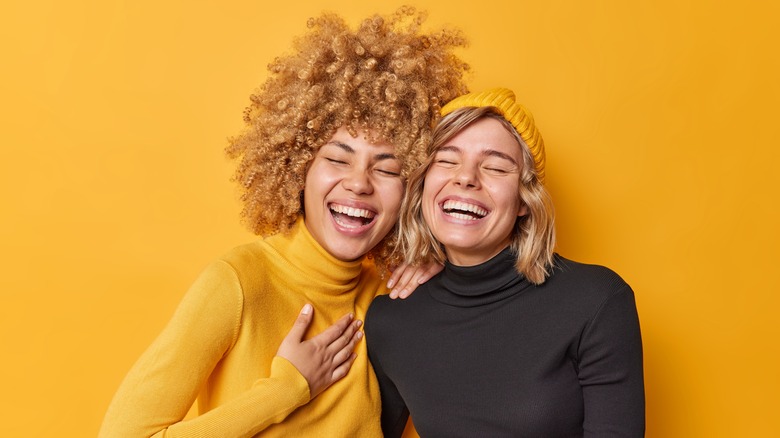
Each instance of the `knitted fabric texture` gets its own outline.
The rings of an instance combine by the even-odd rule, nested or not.
[[[465,94],[454,99],[445,105],[441,111],[443,117],[459,108],[470,107],[495,107],[502,116],[512,124],[531,152],[538,178],[543,181],[544,177],[545,157],[544,142],[540,132],[535,125],[532,113],[516,101],[515,95],[511,90],[504,88],[495,88],[481,92]]]

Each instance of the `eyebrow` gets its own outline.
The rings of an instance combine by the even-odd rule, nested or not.
[[[355,154],[355,149],[345,143],[338,141],[332,140],[325,144],[327,145],[329,144],[336,146],[340,148],[346,152],[351,154]],[[378,161],[390,159],[398,159],[394,154],[390,153],[380,153],[374,155],[374,159]]]
[[[489,156],[493,156],[504,159],[510,161],[513,165],[518,166],[518,164],[515,160],[515,159],[508,155],[498,151],[493,150],[489,150],[482,153],[485,155]]]
[[[520,167],[516,160],[512,157],[506,154],[496,150],[489,149],[482,152],[482,155],[487,156],[491,156],[499,158],[504,159],[510,162],[514,165]],[[449,152],[462,153],[461,148],[453,145],[449,145],[439,148],[436,153],[444,151]]]

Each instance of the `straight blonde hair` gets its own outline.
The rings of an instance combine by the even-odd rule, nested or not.
[[[518,271],[534,284],[542,284],[551,273],[555,243],[554,210],[552,201],[535,168],[531,151],[514,128],[498,111],[495,107],[464,107],[456,110],[441,119],[433,131],[432,140],[427,149],[427,157],[421,166],[410,175],[406,193],[404,197],[399,227],[400,242],[397,250],[407,263],[414,265],[435,261],[443,264],[447,260],[443,246],[433,235],[422,214],[422,196],[426,175],[438,150],[447,144],[450,139],[478,120],[487,117],[499,120],[507,131],[514,137],[522,151],[523,161],[518,190],[518,196],[522,204],[528,206],[528,214],[517,218],[511,238],[510,246],[517,259],[515,266]]]

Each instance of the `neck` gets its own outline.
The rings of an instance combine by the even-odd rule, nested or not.
[[[455,249],[445,247],[445,253],[447,257],[447,260],[451,265],[464,267],[475,266],[482,264],[492,259],[497,255],[509,247],[509,242],[508,242],[502,246],[500,246],[494,250],[486,253],[482,252],[478,253],[470,250],[462,251]]]
[[[515,268],[516,256],[509,248],[505,248],[495,256],[481,264],[472,266],[458,266],[448,261],[441,275],[431,280],[436,285],[430,292],[432,297],[438,301],[458,307],[475,307],[489,304],[506,299],[520,292],[531,285]]]

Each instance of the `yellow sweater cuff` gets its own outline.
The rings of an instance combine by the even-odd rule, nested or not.
[[[307,403],[310,399],[310,390],[308,382],[295,366],[285,358],[279,356],[275,356],[272,361],[271,368],[271,378],[278,379],[289,383],[290,394],[300,394],[299,398],[295,404],[300,405]]]

